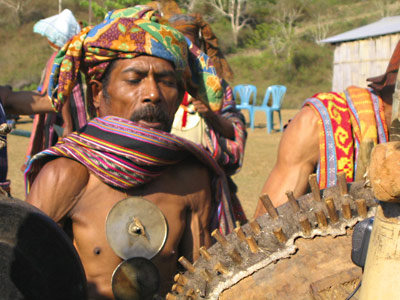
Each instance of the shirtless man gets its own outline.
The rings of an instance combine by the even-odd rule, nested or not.
[[[212,157],[193,144],[189,146],[199,151],[203,164],[181,148],[182,140],[164,132],[170,130],[174,115],[183,96],[184,72],[186,59],[184,51],[172,59],[171,50],[168,46],[161,50],[162,42],[156,45],[157,41],[152,34],[163,34],[172,40],[171,44],[178,45],[182,51],[187,45],[182,35],[171,28],[145,19],[139,20],[127,17],[131,8],[108,15],[106,21],[88,32],[84,32],[69,43],[73,48],[78,40],[83,41],[83,54],[78,57],[91,58],[90,52],[98,46],[104,47],[106,39],[109,46],[106,53],[113,52],[117,54],[111,58],[104,57],[96,63],[91,60],[79,62],[91,66],[88,71],[93,99],[93,104],[99,115],[76,134],[72,134],[64,139],[64,143],[60,143],[36,156],[28,168],[27,175],[32,185],[26,200],[42,210],[61,225],[68,219],[72,220],[73,241],[84,266],[88,282],[89,299],[113,299],[111,287],[111,277],[114,270],[122,260],[113,251],[107,241],[105,231],[105,220],[114,204],[128,196],[140,196],[156,204],[166,218],[169,230],[167,241],[161,252],[152,260],[160,272],[162,284],[160,294],[164,295],[170,287],[177,268],[177,258],[183,255],[190,260],[197,259],[199,247],[211,245],[210,232],[212,228],[211,221],[215,216],[218,203],[212,194],[210,182],[215,173],[211,165],[206,166],[203,162]],[[119,168],[118,161],[127,158],[116,154],[108,161],[107,156],[118,139],[141,144],[142,148],[131,149],[126,143],[118,146],[133,155],[140,151],[156,160],[165,153],[178,150],[177,157],[161,157],[166,165],[157,162],[146,169],[150,165],[138,164],[139,173],[112,171]],[[157,137],[150,145],[127,136],[142,133],[146,140],[152,133],[165,139],[178,140],[179,144],[163,144],[158,153],[147,153],[143,148],[163,141]],[[68,84],[72,85],[70,69],[62,69],[58,78],[59,92],[55,107],[60,107],[60,101],[68,92]],[[120,46],[117,41],[134,39],[130,53],[119,52]],[[93,138],[92,133],[104,125],[106,129]],[[101,151],[94,164],[86,162]],[[107,151],[101,152],[102,144],[110,145]],[[42,167],[36,178],[34,170],[37,166]],[[126,34],[114,30],[125,26]],[[90,148],[92,140],[96,138],[96,147]],[[104,72],[104,61],[110,62]],[[146,31],[150,26],[155,32]],[[79,160],[84,154],[86,159]],[[137,160],[130,160],[131,165]]]
[[[308,192],[309,188],[308,179],[310,174],[315,173],[321,159],[321,135],[323,121],[313,101],[308,99],[303,107],[295,116],[288,125],[282,137],[279,145],[277,161],[262,189],[262,194],[268,194],[273,203],[276,207],[288,201],[285,192],[290,190],[294,192],[296,198]],[[380,76],[368,79],[372,88],[370,92],[365,89],[349,87],[344,94],[328,93],[322,93],[314,95],[318,103],[327,106],[328,101],[332,103],[340,103],[340,108],[343,112],[341,119],[347,118],[348,138],[352,140],[352,133],[359,129],[361,137],[361,141],[370,139],[377,143],[386,142],[391,116],[392,97],[400,62],[400,43],[398,43],[389,63],[386,73]],[[335,144],[326,144],[324,149],[331,145],[336,151],[335,162],[339,162],[334,165],[331,180],[327,180],[322,184],[319,179],[320,188],[335,185],[336,172],[342,171],[346,173],[347,181],[353,181],[355,177],[355,164],[358,150],[354,141],[350,149],[352,151],[346,159],[350,158],[351,162],[343,166],[339,164],[340,158],[338,154],[338,140],[335,140]],[[361,125],[349,115],[351,110],[350,105],[346,104],[351,102],[357,108],[351,112],[358,114],[359,119],[365,115],[365,103],[369,103],[370,117],[374,121],[367,131],[368,119]],[[256,207],[255,218],[267,212],[260,201]],[[323,174],[329,173],[329,168],[325,168]],[[362,176],[361,172],[357,168],[358,176]],[[374,137],[368,136],[373,131]],[[326,162],[329,157],[323,158]],[[331,123],[333,118],[330,113]],[[343,128],[340,124],[339,129]]]

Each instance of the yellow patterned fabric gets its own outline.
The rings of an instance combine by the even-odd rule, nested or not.
[[[320,129],[319,133],[320,153],[320,158],[317,170],[320,188],[324,188],[332,186],[336,184],[336,174],[339,172],[345,172],[347,181],[350,182],[354,180],[357,168],[356,164],[358,153],[358,149],[361,142],[366,141],[371,141],[375,144],[387,141],[387,128],[383,108],[382,99],[378,96],[368,89],[351,86],[343,93],[319,93],[310,98],[305,101],[304,105],[309,105],[316,113],[320,117],[318,122]]]

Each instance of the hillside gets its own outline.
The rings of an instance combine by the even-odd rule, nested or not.
[[[330,90],[331,84],[333,47],[329,45],[320,46],[315,43],[315,33],[318,28],[322,38],[329,36],[379,20],[385,11],[377,8],[380,2],[387,2],[386,13],[393,15],[399,12],[400,4],[395,1],[364,0],[352,1],[329,0],[325,1],[309,1],[315,6],[305,6],[300,17],[295,23],[293,35],[292,52],[290,60],[284,51],[273,53],[270,42],[270,34],[275,34],[273,14],[267,15],[254,15],[258,19],[240,33],[238,47],[232,44],[231,32],[228,22],[212,15],[205,15],[219,38],[220,42],[235,73],[235,78],[231,85],[251,83],[258,87],[258,101],[262,101],[266,88],[272,84],[282,84],[287,86],[288,90],[284,105],[287,108],[298,108],[306,97],[310,96],[317,92]],[[20,26],[16,24],[15,17],[10,10],[0,4],[0,40],[0,85],[10,84],[15,88],[34,89],[40,79],[41,71],[52,51],[43,37],[32,33],[33,26],[39,19],[58,13],[58,1],[40,0],[23,0],[28,4]],[[79,5],[79,0],[62,0],[63,8],[70,8],[79,20],[86,22],[88,16],[87,9]],[[265,0],[268,5],[273,2]]]

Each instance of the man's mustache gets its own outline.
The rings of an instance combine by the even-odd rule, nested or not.
[[[130,120],[134,122],[137,122],[141,120],[148,122],[155,123],[161,123],[162,125],[162,130],[166,131],[170,131],[172,123],[170,119],[168,114],[163,110],[155,106],[151,105],[148,105],[136,111],[131,115]]]

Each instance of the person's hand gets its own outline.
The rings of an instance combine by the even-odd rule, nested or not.
[[[195,108],[195,110],[205,118],[210,118],[214,116],[214,112],[211,110],[209,106],[204,103],[200,100],[193,98],[192,101],[191,101]]]
[[[11,86],[0,86],[0,97],[1,101],[5,101],[6,98],[12,93],[12,89]]]

